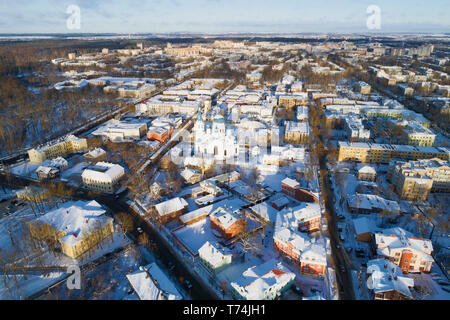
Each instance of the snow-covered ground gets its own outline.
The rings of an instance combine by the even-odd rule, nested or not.
[[[351,259],[353,266],[352,275],[355,292],[357,299],[372,299],[367,289],[366,282],[367,277],[366,270],[362,265],[372,258],[368,243],[357,241],[354,227],[353,220],[363,217],[367,218],[374,231],[384,228],[400,227],[415,234],[419,234],[417,220],[408,214],[396,216],[396,220],[392,220],[385,218],[378,214],[352,214],[348,211],[346,200],[357,192],[358,185],[364,184],[369,185],[365,182],[357,181],[354,163],[342,162],[337,164],[335,171],[331,179],[336,200],[335,207],[338,215],[340,214],[345,217],[337,224],[342,230],[341,234],[344,238],[343,244],[346,249],[352,251],[348,255]],[[378,175],[376,182],[378,186],[375,191],[380,192],[380,196],[392,200],[397,201],[402,209],[408,212],[413,211],[416,206],[421,204],[416,202],[406,201],[399,199],[398,195],[389,190],[390,183],[386,180],[385,173],[387,169],[385,165],[377,165],[376,168]],[[417,286],[423,285],[430,288],[431,293],[425,296],[418,295],[416,299],[440,299],[445,296],[448,300],[447,292],[441,289],[439,285],[425,274],[417,275],[409,274],[415,279],[419,279]],[[443,247],[447,247],[450,243],[448,235],[444,234],[436,233],[437,237],[433,237],[433,243],[439,242]],[[443,279],[447,279],[435,262],[432,270]],[[355,251],[356,247],[365,250],[365,257],[357,257]],[[442,195],[436,194],[431,194],[430,199],[431,202],[438,202]],[[342,172],[343,167],[350,169],[348,173]],[[449,199],[442,199],[445,208],[449,208],[444,203]],[[358,280],[358,273],[361,272],[361,281]]]
[[[104,241],[102,245],[97,248],[93,251],[85,254],[76,259],[71,258],[58,251],[49,249],[46,244],[34,241],[30,238],[26,224],[37,217],[29,206],[25,206],[8,216],[0,219],[0,257],[10,266],[21,266],[38,268],[47,267],[66,267],[75,265],[82,266],[118,249],[127,246],[131,241],[119,231],[115,231],[112,236]],[[38,271],[34,271],[25,277],[20,274],[9,273],[8,275],[2,275],[2,284],[0,292],[0,297],[4,299],[17,299],[26,297],[68,276],[67,272],[54,272],[49,275],[38,275]]]

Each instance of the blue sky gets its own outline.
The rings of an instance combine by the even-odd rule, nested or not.
[[[121,33],[150,32],[274,32],[369,32],[366,26],[367,15],[366,10],[368,6],[374,4],[381,8],[381,32],[450,32],[450,0],[393,0],[389,1],[361,0],[277,0],[112,0],[0,0],[0,33],[30,33],[107,32]],[[69,15],[65,12],[71,4],[81,7],[81,28],[77,30],[68,30],[66,22]]]

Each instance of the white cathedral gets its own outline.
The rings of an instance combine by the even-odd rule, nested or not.
[[[239,154],[239,144],[236,132],[231,128],[226,129],[224,117],[218,114],[214,117],[212,125],[208,124],[203,121],[203,114],[199,109],[197,120],[193,129],[194,137],[194,150],[195,156],[209,158],[214,158],[217,160],[224,160],[237,158]]]

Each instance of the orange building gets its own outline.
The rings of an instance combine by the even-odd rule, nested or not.
[[[148,131],[147,136],[148,140],[152,141],[156,140],[162,143],[163,143],[169,139],[173,132],[173,128],[171,127],[167,128],[163,127],[150,127]]]
[[[241,217],[237,212],[233,211],[220,207],[213,212],[210,216],[210,225],[212,229],[219,231],[225,240],[229,240],[244,232],[247,230],[246,221],[245,217]]]

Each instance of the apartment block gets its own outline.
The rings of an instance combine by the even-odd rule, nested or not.
[[[30,149],[28,152],[30,162],[35,163],[41,163],[48,159],[53,159],[64,155],[70,153],[86,150],[87,148],[87,140],[83,138],[78,138],[72,135],[70,135],[59,140],[54,143],[45,145],[40,147],[36,149]]]
[[[450,192],[450,163],[436,158],[436,159],[412,161],[391,161],[386,178],[395,186],[396,191],[402,199],[417,201],[424,201],[427,199],[430,192]]]

